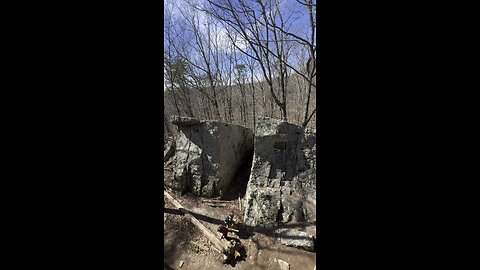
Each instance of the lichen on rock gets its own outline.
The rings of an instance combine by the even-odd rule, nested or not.
[[[263,117],[258,119],[254,143],[254,154],[250,178],[247,186],[244,222],[248,225],[268,225],[293,221],[312,221],[316,219],[314,202],[316,195],[316,155],[316,144],[315,129],[305,129],[299,126],[274,119]]]
[[[253,132],[246,128],[235,125],[229,125],[216,121],[208,121],[185,117],[172,116],[172,123],[178,126],[179,133],[176,139],[176,145],[175,154],[172,159],[174,175],[173,181],[166,181],[165,185],[182,192],[189,191],[198,196],[210,197],[223,195],[226,191],[244,160],[250,156],[253,150]]]

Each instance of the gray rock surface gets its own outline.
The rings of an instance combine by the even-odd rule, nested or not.
[[[313,236],[305,232],[300,231],[292,229],[286,229],[281,232],[280,236],[281,240],[281,243],[285,245],[294,247],[304,249],[308,251],[314,251],[314,245]]]
[[[299,126],[274,119],[263,117],[258,119],[254,145],[254,153],[251,171],[245,198],[245,207],[244,220],[245,224],[253,226],[258,225],[269,226],[292,221],[307,221],[312,222],[316,220],[315,206],[316,190],[316,130],[306,129]]]
[[[286,262],[282,260],[278,259],[277,260],[278,264],[279,263],[281,270],[288,270],[290,269],[290,265]]]
[[[175,151],[175,141],[167,141],[166,145],[166,149],[164,151],[164,163],[166,162],[174,155]]]
[[[210,197],[217,196],[221,196],[225,193],[241,165],[245,159],[250,158],[253,150],[253,132],[246,128],[239,126],[213,121],[207,121],[184,117],[173,116],[171,120],[174,125],[178,126],[179,133],[176,137],[176,143],[175,154],[172,158],[173,170],[174,176],[172,182],[166,179],[165,185],[181,192],[189,191],[198,196]]]

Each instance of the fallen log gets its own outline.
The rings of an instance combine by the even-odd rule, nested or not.
[[[205,199],[201,201],[204,203],[234,203],[234,201],[219,200],[211,199]]]
[[[234,232],[239,233],[239,230],[233,229],[234,228],[229,228],[227,229],[231,232]]]
[[[200,229],[200,230],[215,247],[217,251],[218,249],[223,255],[223,263],[225,263],[232,258],[238,256],[241,245],[233,240],[229,241],[222,239],[220,239],[213,233],[208,229],[199,221],[187,210],[165,190],[164,191],[164,196],[171,201],[174,206],[184,213],[184,216],[188,218],[196,227]]]
[[[218,253],[222,253],[222,252],[213,246],[211,246],[211,250],[212,249],[218,252]]]
[[[215,207],[225,207],[228,205],[226,204],[219,204],[207,203],[208,206]]]
[[[166,191],[164,191],[164,193],[165,197],[169,199],[173,204],[174,206],[184,213],[185,216],[190,219],[191,222],[207,237],[210,242],[218,248],[218,249],[223,250],[226,245],[221,243],[221,242],[214,233],[213,233],[202,224],[192,215],[177,201]]]

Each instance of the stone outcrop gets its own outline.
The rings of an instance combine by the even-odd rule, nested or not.
[[[245,198],[245,206],[244,221],[248,226],[263,225],[267,226],[292,221],[307,221],[312,222],[316,220],[315,210],[316,206],[316,130],[302,128],[296,125],[265,117],[258,119],[255,136],[253,161]]]
[[[287,229],[282,231],[280,235],[281,243],[285,245],[294,247],[302,249],[309,251],[314,251],[315,247],[314,248],[314,243],[313,236],[305,232],[300,231],[292,229]]]
[[[165,185],[182,192],[189,191],[198,196],[210,197],[217,196],[221,196],[225,193],[245,159],[251,158],[253,150],[253,132],[246,128],[239,126],[213,121],[207,121],[184,117],[173,116],[170,121],[178,127],[179,134],[176,136],[175,149],[175,153],[172,159],[174,178],[169,181],[166,179]]]

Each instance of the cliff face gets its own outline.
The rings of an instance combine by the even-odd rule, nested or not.
[[[203,121],[191,118],[181,117],[172,117],[172,123],[178,126],[179,134],[176,140],[176,147],[175,154],[173,158],[174,170],[174,178],[172,182],[166,182],[165,184],[179,191],[190,191],[195,195],[207,197],[218,196],[222,196],[226,191],[244,160],[250,157],[253,147],[253,134],[251,130],[240,126],[221,123],[214,121]]]
[[[243,219],[245,224],[253,226],[260,225],[273,225],[279,222],[285,223],[291,221],[307,221],[312,222],[316,220],[316,130],[306,129],[296,125],[269,118],[258,118],[255,134],[250,130],[240,126],[226,124],[214,121],[204,121],[191,118],[179,117],[172,117],[172,123],[178,126],[179,134],[175,142],[176,148],[172,160],[174,178],[164,184],[180,191],[190,191],[198,196],[211,197],[224,195],[238,173],[240,166],[253,157],[251,169],[244,201],[244,214]]]
[[[248,225],[272,225],[278,222],[299,221],[313,221],[317,218],[315,213],[316,185],[316,130],[304,129],[299,126],[268,118],[259,118],[255,136],[254,153],[251,172],[246,192],[244,222]]]

